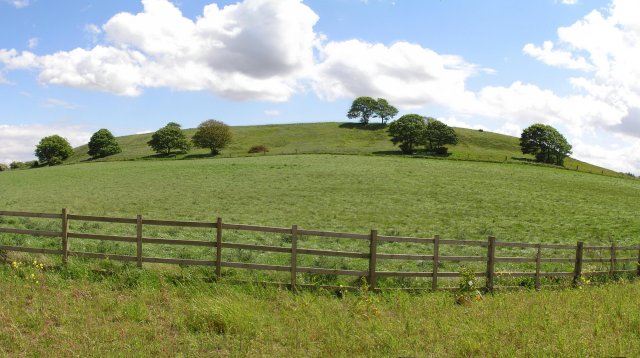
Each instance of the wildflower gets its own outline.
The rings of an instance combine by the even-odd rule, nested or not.
[[[468,283],[469,286],[473,286],[473,281],[469,280]]]

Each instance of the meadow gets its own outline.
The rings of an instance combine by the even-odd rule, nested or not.
[[[0,173],[0,210],[59,213],[64,206],[73,214],[134,218],[139,213],[146,218],[213,222],[219,216],[223,222],[363,233],[375,228],[383,235],[430,237],[437,235],[444,239],[485,240],[491,234],[501,241],[541,243],[637,245],[640,220],[637,213],[640,182],[597,167],[580,164],[577,172],[568,160],[565,169],[532,165],[517,150],[517,138],[463,129],[457,133],[466,136],[447,159],[397,154],[382,129],[365,130],[333,124],[250,127],[235,127],[238,142],[214,159],[197,152],[165,159],[148,152],[143,135],[119,138],[130,143],[119,157],[101,161],[88,161],[78,153],[70,165]],[[0,266],[0,290],[5,293],[0,308],[0,356],[127,355],[191,356],[202,355],[235,356],[632,356],[640,355],[640,304],[634,299],[640,292],[640,281],[630,277],[585,281],[580,289],[551,287],[535,292],[527,280],[502,279],[502,283],[520,285],[523,290],[498,292],[470,305],[457,305],[451,292],[416,294],[394,291],[373,294],[366,291],[303,290],[297,294],[278,287],[240,284],[236,280],[286,281],[286,276],[225,268],[222,281],[214,282],[212,269],[149,264],[142,269],[112,261],[71,258],[68,265],[61,265],[60,257],[3,253],[6,264]],[[211,248],[145,246],[145,256],[213,259]],[[145,236],[180,239],[215,240],[213,229],[145,228]],[[135,236],[135,225],[72,221],[70,231]],[[71,239],[72,250],[132,254],[135,244]],[[243,250],[224,250],[224,260],[277,264],[287,262],[289,254],[260,254]],[[298,243],[304,247],[366,252],[367,243],[305,237]],[[289,246],[287,235],[225,232],[225,241]],[[0,217],[0,227],[59,230],[60,221],[47,219]],[[58,248],[61,240],[0,233],[0,244]],[[367,260],[306,259],[305,265],[331,268],[364,269]],[[416,244],[384,243],[378,252],[408,252],[429,254],[429,249]],[[359,285],[341,278],[301,274],[300,283]],[[381,269],[430,270],[430,263],[399,261]],[[453,246],[442,250],[441,255],[482,255],[483,251]],[[245,150],[256,143],[271,147],[268,155],[247,155]],[[532,256],[532,249],[502,248],[503,256]],[[379,283],[381,287],[395,287],[417,283],[401,280]],[[496,270],[523,270],[523,264],[501,264]],[[553,270],[572,271],[572,265],[554,265]],[[312,137],[307,126],[315,127],[322,135]],[[441,284],[456,287],[457,278]],[[455,266],[444,265],[441,270],[455,270]],[[44,268],[31,267],[34,259]],[[595,265],[584,270],[604,269]]]

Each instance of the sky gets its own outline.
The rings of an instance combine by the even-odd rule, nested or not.
[[[189,129],[210,118],[232,125],[344,121],[351,102],[357,96],[383,97],[400,110],[400,114],[415,113],[440,119],[452,126],[483,129],[516,136],[533,123],[546,123],[558,129],[573,146],[573,157],[622,172],[640,173],[640,0],[547,0],[525,1],[499,0],[244,0],[240,1],[186,0],[99,1],[95,0],[0,0],[0,163],[34,159],[34,147],[42,137],[59,133],[76,146],[86,143],[93,132],[105,127],[117,135],[149,132],[174,121]]]

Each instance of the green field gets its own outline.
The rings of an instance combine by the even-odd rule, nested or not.
[[[430,237],[438,233],[443,239],[485,240],[491,234],[501,241],[543,243],[638,244],[640,180],[580,172],[587,168],[603,173],[603,169],[580,164],[580,171],[528,164],[518,152],[517,138],[460,129],[461,144],[451,149],[451,160],[397,155],[382,130],[365,130],[330,124],[235,127],[237,142],[219,157],[191,160],[183,155],[171,160],[130,160],[150,156],[143,136],[119,138],[125,151],[109,161],[85,162],[82,156],[73,157],[77,164],[0,173],[0,210],[58,212],[64,207],[76,214],[166,219],[214,221],[216,217],[234,223],[366,233],[375,228],[383,235]],[[412,295],[396,291],[382,294],[350,293],[338,299],[333,292],[307,291],[296,294],[283,290],[228,283],[226,279],[275,280],[286,281],[286,275],[224,269],[222,283],[211,284],[212,268],[188,268],[149,264],[143,270],[112,262],[72,258],[68,267],[59,266],[60,258],[10,254],[7,261],[43,260],[48,268],[31,279],[28,272],[0,264],[0,291],[8,293],[0,307],[0,356],[117,355],[191,356],[196,355],[253,356],[635,356],[640,354],[640,325],[639,282],[607,283],[597,280],[581,289],[502,292],[468,306],[457,306],[448,292]],[[135,244],[72,239],[71,250],[128,254],[135,252]],[[211,229],[145,228],[145,237],[214,240]],[[213,259],[211,249],[145,246],[145,256]],[[135,225],[72,222],[71,230],[92,233],[135,235]],[[226,249],[222,260],[286,264],[289,254],[262,254]],[[225,232],[225,241],[288,246],[287,236]],[[0,217],[0,227],[59,230],[59,220]],[[366,250],[366,243],[302,237],[301,247],[338,249],[350,251]],[[0,233],[0,244],[59,248],[59,240]],[[366,260],[318,260],[308,256],[300,265],[350,269],[366,269]],[[419,244],[383,244],[378,252],[428,253]],[[381,269],[430,270],[429,262],[380,263]],[[300,283],[355,284],[342,278],[301,275]],[[441,255],[480,255],[484,253],[462,247],[448,247]],[[245,154],[247,148],[258,143],[272,148],[268,156]],[[505,256],[532,256],[533,250],[508,248],[499,253]],[[422,281],[399,280],[379,283],[383,287],[419,285]],[[522,266],[503,264],[497,270],[522,270]],[[554,270],[571,271],[572,267],[554,266]],[[624,269],[635,269],[634,262],[626,262]],[[527,283],[504,278],[506,284]],[[204,153],[194,152],[192,158],[202,157]],[[442,284],[456,286],[456,279]]]

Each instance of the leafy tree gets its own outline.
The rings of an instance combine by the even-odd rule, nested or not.
[[[0,172],[9,170],[9,166],[5,165],[7,164],[0,163]]]
[[[347,117],[350,119],[360,118],[360,122],[363,124],[368,124],[370,118],[376,114],[376,110],[378,105],[376,100],[370,97],[359,97],[354,100],[348,113],[347,112]]]
[[[381,123],[384,124],[389,120],[396,116],[398,114],[398,110],[393,106],[388,103],[386,99],[378,98],[376,102],[376,107],[374,111],[375,115],[381,119]]]
[[[180,125],[174,122],[170,122],[165,126],[153,133],[151,139],[147,143],[155,152],[169,154],[172,150],[176,150],[184,152],[188,151],[190,148],[189,142],[181,129]]]
[[[66,139],[58,135],[52,135],[42,139],[36,147],[35,154],[40,162],[49,165],[56,165],[60,164],[72,154],[73,154],[73,149]]]
[[[38,161],[23,162],[15,161],[10,163],[10,167],[12,170],[17,169],[21,169],[36,168],[38,165]]]
[[[452,127],[450,127],[444,123],[433,118],[427,118],[426,127],[424,133],[423,141],[429,150],[434,150],[447,153],[441,149],[448,144],[454,145],[458,143],[457,135]]]
[[[232,139],[232,133],[230,127],[224,123],[220,121],[210,119],[203,122],[199,125],[196,132],[192,138],[193,143],[197,147],[210,149],[212,155],[218,154],[220,149],[222,149],[230,143]]]
[[[88,144],[89,149],[88,153],[91,157],[95,158],[99,158],[104,157],[115,154],[120,153],[122,150],[119,145],[115,138],[109,130],[105,129],[101,129],[93,134]]]
[[[559,133],[556,129],[548,125],[538,123],[530,126],[523,131],[521,135],[520,142],[521,150],[523,154],[531,154],[536,157],[536,161],[546,163],[558,165],[563,165],[564,158],[572,153],[571,151],[572,147],[567,141],[563,135]]]
[[[422,143],[426,126],[424,117],[417,114],[407,114],[392,122],[389,126],[388,132],[394,145],[400,143],[400,148],[404,154],[409,154],[413,153],[414,147]]]

